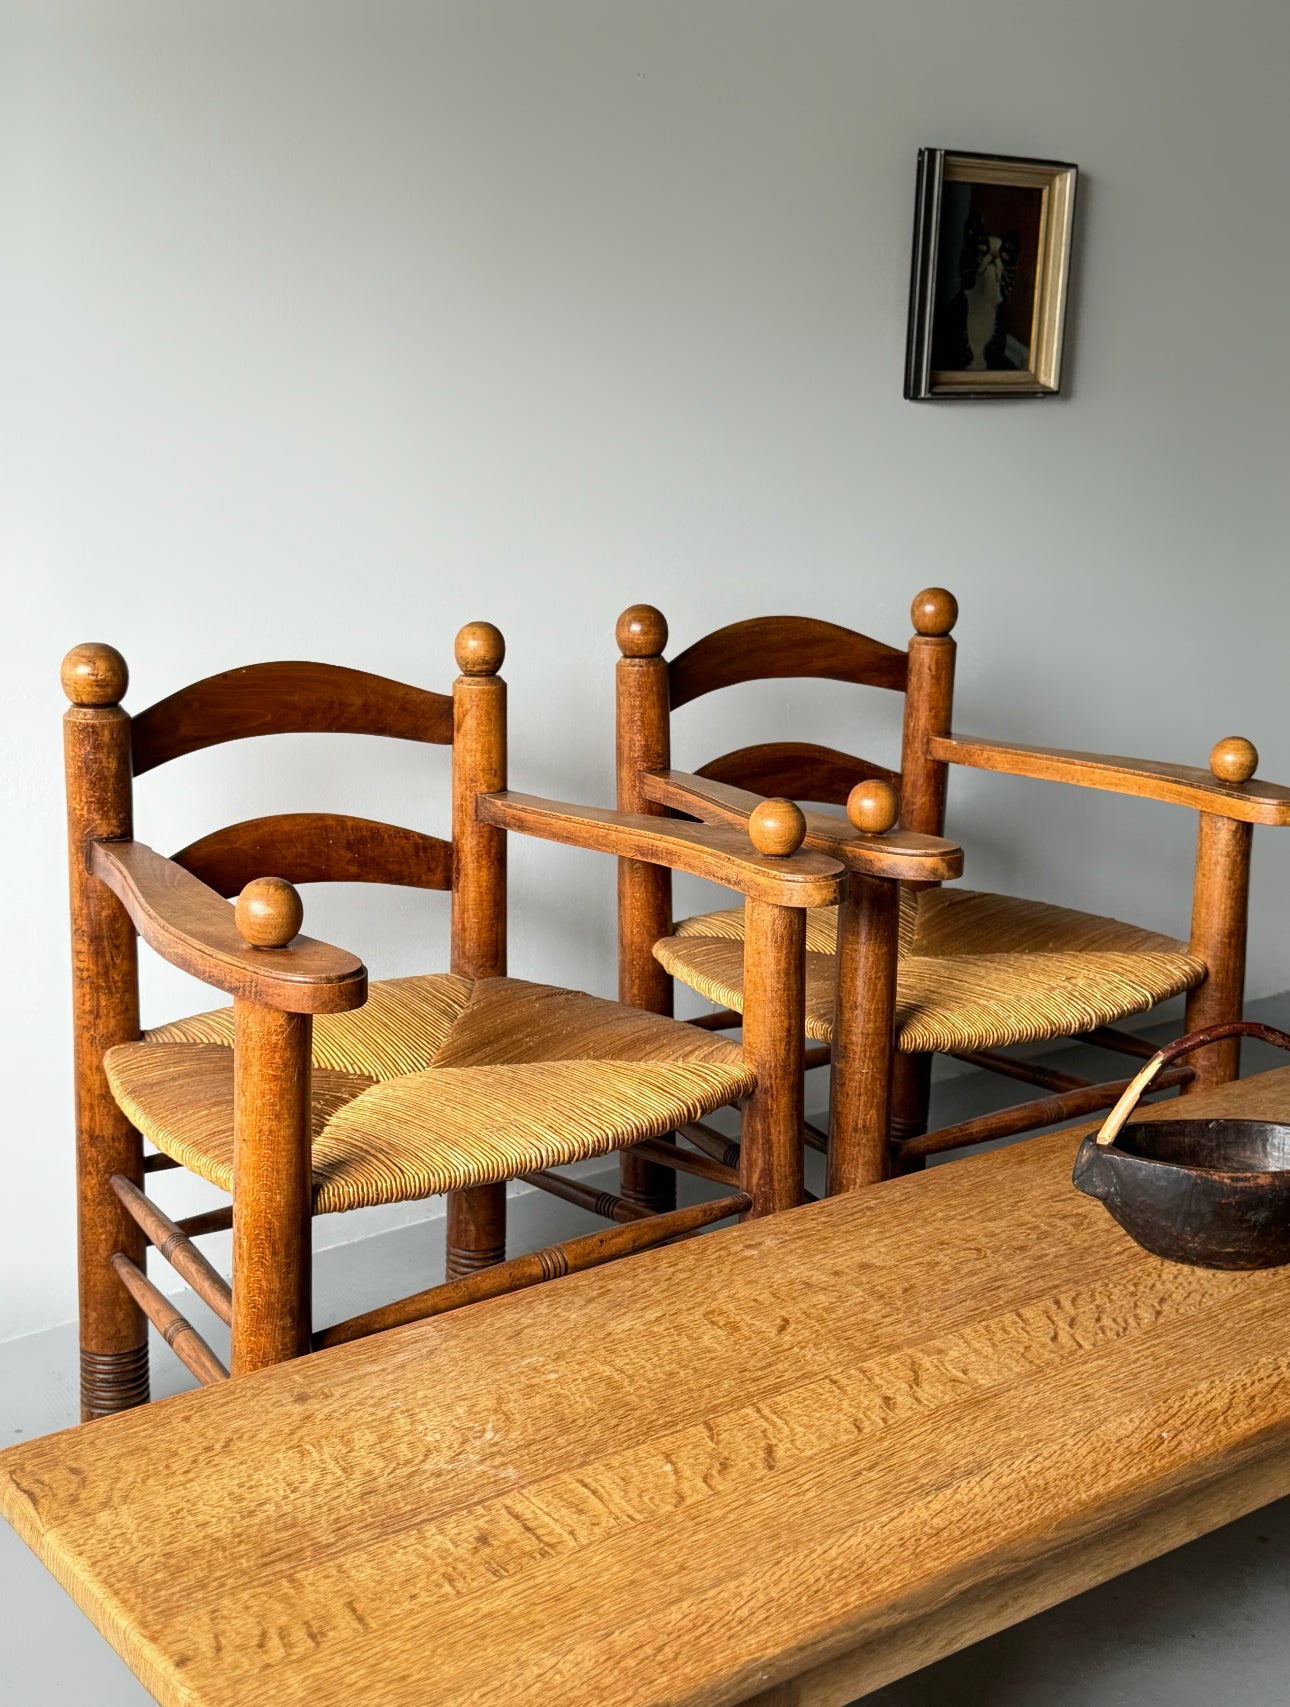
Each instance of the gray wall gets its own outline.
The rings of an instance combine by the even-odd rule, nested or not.
[[[911,594],[942,581],[961,597],[960,728],[1201,763],[1218,735],[1248,732],[1272,777],[1290,773],[1284,714],[1287,244],[1284,89],[1290,30],[1281,0],[1083,0],[612,3],[208,4],[117,1],[4,7],[0,272],[6,486],[3,574],[10,624],[4,688],[6,1167],[12,1209],[0,1253],[0,1334],[71,1314],[72,1204],[57,661],[73,641],[105,637],[129,656],[135,708],[202,674],[261,657],[320,657],[446,686],[456,625],[485,614],[509,634],[515,783],[585,799],[609,798],[612,621],[627,601],[657,601],[679,641],[756,611],[802,610],[903,641]],[[1066,399],[1056,403],[911,407],[900,396],[914,166],[918,144],[1048,155],[1082,166]],[[958,777],[951,808],[975,885],[1015,887],[1186,934],[1194,821],[1185,812],[996,778]],[[446,826],[443,755],[300,738],[193,757],[139,785],[138,833],[162,849],[254,811],[326,806]],[[612,989],[612,874],[603,861],[528,844],[513,848],[514,971]],[[882,758],[895,753],[895,706],[842,688],[783,684],[682,713],[681,759],[789,728]],[[360,949],[379,974],[443,963],[443,898],[318,890],[306,896],[309,929]],[[1257,840],[1252,992],[1285,988],[1290,840]],[[201,991],[149,969],[148,1018],[201,1004]]]

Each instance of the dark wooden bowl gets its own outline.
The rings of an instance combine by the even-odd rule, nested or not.
[[[1214,1118],[1130,1122],[1121,1128],[1113,1143],[1100,1147],[1094,1135],[1085,1139],[1077,1153],[1072,1181],[1079,1190],[1099,1200],[1130,1236],[1147,1251],[1171,1261],[1219,1269],[1246,1270],[1290,1264],[1290,1126],[1252,1120]]]

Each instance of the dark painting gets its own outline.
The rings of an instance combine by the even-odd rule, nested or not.
[[[1033,187],[948,181],[943,184],[936,258],[931,367],[943,371],[1022,371],[1031,369],[1033,333],[1044,191]]]

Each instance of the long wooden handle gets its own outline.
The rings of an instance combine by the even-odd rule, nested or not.
[[[1234,1036],[1250,1036],[1290,1052],[1290,1033],[1256,1022],[1232,1021],[1193,1032],[1164,1046],[1153,1056],[1133,1079],[1108,1115],[1097,1135],[1096,1141],[1099,1146],[1108,1146],[1113,1143],[1147,1088],[1164,1066],[1181,1056]]]

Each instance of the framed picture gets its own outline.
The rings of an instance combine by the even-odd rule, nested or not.
[[[1052,396],[1060,390],[1063,333],[1077,169],[1069,163],[926,149],[919,152],[905,391],[908,400]]]

